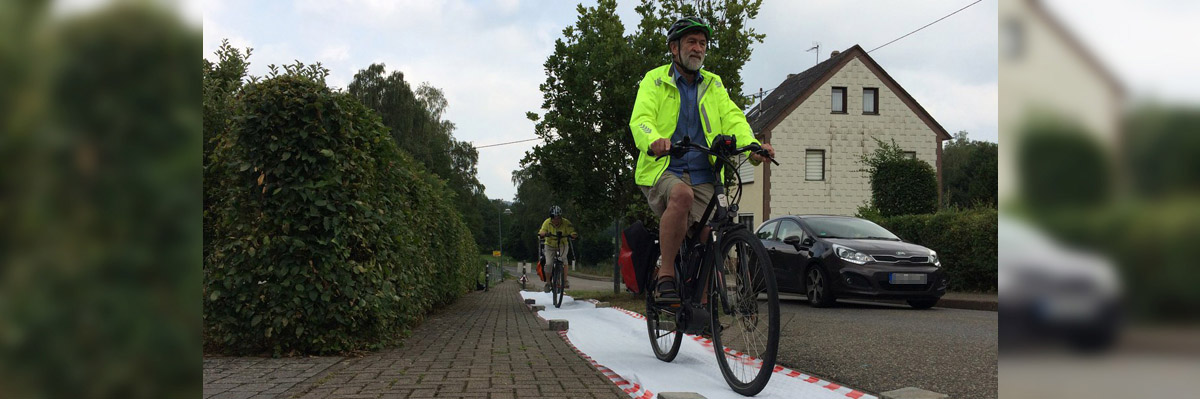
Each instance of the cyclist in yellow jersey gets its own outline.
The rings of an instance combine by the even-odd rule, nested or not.
[[[554,258],[561,260],[564,266],[564,287],[569,289],[570,285],[566,273],[568,263],[567,258],[569,247],[567,237],[574,239],[578,239],[578,234],[574,229],[570,221],[562,217],[563,210],[556,205],[551,207],[550,212],[550,217],[545,220],[540,229],[538,235],[545,239],[544,254],[545,262],[543,266],[547,275],[553,265]],[[556,235],[561,232],[563,238],[560,240]]]

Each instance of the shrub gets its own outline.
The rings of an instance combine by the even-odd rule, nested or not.
[[[470,287],[469,267],[477,250],[467,228],[443,199],[450,195],[445,185],[401,153],[376,115],[348,95],[333,92],[324,85],[321,72],[296,66],[283,75],[246,85],[240,93],[228,135],[218,138],[205,182],[215,185],[210,206],[213,239],[206,244],[204,299],[205,345],[213,350],[237,353],[329,353],[378,348],[391,343],[432,307],[451,301]]]
[[[879,164],[871,178],[871,185],[873,204],[883,216],[887,216],[934,213],[937,209],[937,185],[935,172],[929,164],[923,161],[915,159],[905,159]]]
[[[872,194],[872,203],[866,206],[877,211],[884,216],[931,213],[937,211],[937,186],[936,173],[928,163],[915,159],[907,158],[903,150],[893,140],[889,143],[876,139],[877,147],[873,153],[861,155],[859,162],[865,166],[861,171],[869,176]]]
[[[1125,289],[1126,303],[1137,318],[1160,321],[1194,321],[1200,319],[1195,310],[1200,307],[1200,268],[1196,267],[1194,248],[1200,237],[1200,209],[1195,198],[1185,198],[1116,204],[1107,206],[1032,213],[1038,225],[1046,229],[1055,237],[1072,246],[1089,249],[1107,256],[1117,264]]]
[[[906,241],[927,247],[937,252],[950,281],[950,289],[954,291],[976,291],[995,292],[997,273],[997,211],[989,207],[970,210],[946,210],[934,214],[906,215],[876,218],[872,220],[896,234]]]
[[[1112,179],[1109,162],[1102,148],[1079,126],[1042,119],[1026,128],[1018,148],[1018,157],[1020,190],[1026,201],[1032,206],[1057,208],[1101,204],[1110,198]]]

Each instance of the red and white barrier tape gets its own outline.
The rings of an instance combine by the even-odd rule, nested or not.
[[[578,349],[569,339],[566,331],[560,331],[559,335],[565,340],[572,349],[608,378],[621,389],[635,399],[650,399],[654,397],[653,393],[638,384],[629,381],[596,361]],[[788,368],[776,365],[773,369],[774,373],[806,382],[842,394],[846,397],[853,399],[879,399],[875,396],[871,395]],[[738,362],[753,367],[761,364],[762,360],[728,348],[723,348],[724,352],[734,356]],[[713,340],[695,335],[686,334],[691,338],[699,343],[707,349],[713,350]],[[645,320],[645,315],[618,307],[609,308],[641,320]],[[600,301],[589,299],[585,301],[595,304]],[[539,314],[539,318],[546,319]]]
[[[655,396],[651,391],[636,383],[629,381],[607,367],[600,364],[577,348],[570,340],[567,335],[567,331],[559,331],[558,333],[571,348],[575,352],[586,360],[619,388],[626,393],[633,399],[653,399]],[[594,304],[599,302],[593,299],[585,300]],[[548,320],[539,313],[536,315],[543,320]]]
[[[775,374],[798,379],[844,395],[849,398],[856,399],[878,399],[876,396],[870,395],[857,390],[842,386],[838,384],[805,374],[801,372],[777,365],[772,369]],[[723,348],[724,352],[731,355],[736,358],[739,363],[752,367],[761,365],[762,360],[728,348]],[[707,349],[713,351],[713,340],[695,335],[687,334],[687,336],[699,343]],[[645,320],[645,316],[619,307],[610,308],[619,311],[637,319]]]

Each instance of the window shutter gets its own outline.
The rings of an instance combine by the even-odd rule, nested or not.
[[[739,170],[739,174],[741,177],[743,183],[749,183],[754,182],[754,175],[755,167],[749,161],[745,161],[747,157],[744,155],[739,155],[738,161],[742,162]]]
[[[815,181],[824,180],[824,150],[806,150],[805,173],[806,180]]]

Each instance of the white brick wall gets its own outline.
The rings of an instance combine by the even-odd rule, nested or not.
[[[789,214],[824,214],[853,215],[859,206],[870,198],[869,177],[859,171],[863,166],[858,162],[860,155],[875,151],[875,137],[887,142],[893,139],[904,151],[915,151],[917,158],[926,161],[936,168],[937,133],[931,129],[892,92],[859,59],[853,59],[817,90],[772,130],[771,142],[780,156],[781,165],[771,167],[771,217]],[[805,152],[810,149],[825,150],[825,181],[805,181]],[[879,88],[878,115],[862,115],[863,88]],[[831,114],[832,90],[833,86],[846,87],[847,114]]]

